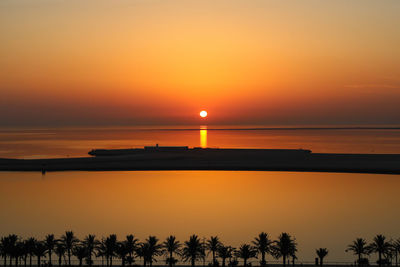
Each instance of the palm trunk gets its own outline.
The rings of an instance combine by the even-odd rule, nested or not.
[[[286,265],[286,255],[283,255],[283,266],[285,267]]]
[[[380,256],[382,256],[380,251],[379,253],[379,266],[382,266],[382,257]]]
[[[266,265],[265,256],[265,251],[262,251],[262,257],[261,266],[265,266]]]
[[[12,256],[10,256],[9,259],[9,266],[12,266]]]
[[[226,258],[222,258],[222,267],[225,267],[225,264]]]
[[[195,265],[195,258],[192,258],[191,261],[191,266],[194,267]]]
[[[32,255],[30,254],[29,266],[32,267]]]
[[[41,263],[40,265],[41,261],[41,257],[39,255],[37,258],[37,263],[38,267],[40,267]]]
[[[3,258],[4,262],[4,266],[7,266],[7,257],[8,256],[4,255],[4,260]]]
[[[215,261],[215,251],[212,251],[212,255],[213,261],[212,266],[216,266]]]
[[[79,261],[79,266],[82,266],[82,258],[80,258]]]
[[[61,267],[62,260],[62,256],[60,254],[59,257],[58,261],[59,267]]]
[[[170,257],[169,266],[172,267],[173,263],[172,265],[172,258],[173,254],[171,250],[170,253]]]
[[[246,267],[247,265],[247,258],[244,258],[244,261],[243,266]]]
[[[320,261],[320,266],[323,266],[323,258],[321,256]]]
[[[18,257],[19,256],[15,257],[15,266],[18,267]]]
[[[27,255],[25,255],[24,260],[24,267],[27,267]]]
[[[112,267],[112,256],[110,256],[110,267]]]
[[[68,256],[68,265],[71,266],[71,253],[70,249],[67,250]]]
[[[108,267],[109,265],[109,256],[106,256],[106,266]]]
[[[51,258],[52,254],[52,253],[50,249],[49,249],[48,253],[49,257],[49,266],[52,266],[52,256]]]

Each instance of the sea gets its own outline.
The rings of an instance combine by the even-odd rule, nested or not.
[[[363,237],[370,243],[375,235],[384,234],[389,240],[399,238],[400,175],[329,173],[237,171],[137,171],[87,172],[75,171],[71,172],[49,172],[44,175],[38,172],[0,172],[0,236],[14,233],[24,238],[32,236],[40,239],[51,232],[58,236],[71,229],[81,238],[88,234],[94,234],[99,238],[115,233],[121,241],[128,234],[133,234],[142,241],[152,234],[162,241],[171,234],[183,243],[191,234],[197,234],[202,240],[217,235],[224,244],[236,247],[245,243],[250,244],[261,231],[268,233],[275,240],[282,232],[286,232],[296,239],[298,246],[298,262],[305,264],[314,262],[316,248],[326,248],[330,251],[324,262],[338,265],[354,263],[356,257],[345,250],[356,237]],[[49,128],[0,128],[0,158],[13,158],[24,159],[70,157],[87,157],[91,149],[135,148],[151,145],[227,148],[295,148],[309,149],[316,153],[363,153],[400,154],[400,128],[392,127],[377,128],[373,127],[275,127],[253,126],[242,127],[226,126],[143,126],[139,127]],[[277,262],[270,256],[266,256],[269,263]],[[258,259],[251,259],[252,265],[258,265]],[[377,257],[371,254],[370,261],[375,262]],[[157,265],[164,261],[161,256]]]

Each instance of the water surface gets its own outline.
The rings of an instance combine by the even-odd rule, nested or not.
[[[299,247],[299,261],[313,261],[316,248],[327,247],[330,251],[327,261],[351,261],[355,258],[344,251],[347,244],[357,237],[365,237],[370,241],[375,234],[381,233],[394,238],[399,238],[398,223],[400,219],[398,190],[400,186],[399,176],[391,175],[269,172],[186,171],[167,171],[159,172],[150,171],[146,172],[66,172],[48,173],[43,177],[38,173],[27,172],[23,173],[0,172],[0,198],[1,222],[0,235],[14,233],[26,237],[33,235],[42,239],[48,232],[60,235],[66,230],[72,229],[82,238],[89,232],[101,237],[115,232],[121,239],[127,234],[132,233],[143,239],[151,234],[163,239],[168,235],[175,234],[182,242],[195,232],[202,238],[217,234],[227,244],[237,246],[244,242],[249,242],[261,231],[269,232],[274,239],[282,232],[288,232],[296,237]]]
[[[332,129],[328,130],[314,129],[253,129],[238,129],[202,126],[197,128],[193,126],[189,127],[169,128],[141,128],[137,127],[113,128],[82,128],[60,129],[4,129],[0,131],[0,157],[27,158],[33,158],[87,156],[88,150],[100,148],[123,148],[142,147],[146,145],[181,145],[193,147],[248,148],[269,148],[310,149],[314,152],[329,153],[400,153],[400,129]]]

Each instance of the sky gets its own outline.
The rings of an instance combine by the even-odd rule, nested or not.
[[[25,0],[1,0],[0,8],[0,126],[138,125],[151,124],[175,125],[179,124],[280,125],[331,125],[400,124],[400,0],[373,1],[350,1],[346,0],[322,1],[312,0],[296,1],[222,0],[218,1],[132,0],[97,1]],[[198,113],[204,109],[210,114],[206,121],[200,119]]]

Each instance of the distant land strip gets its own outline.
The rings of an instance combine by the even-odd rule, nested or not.
[[[72,158],[42,159],[0,159],[0,171],[39,171],[43,172],[62,171],[156,171],[181,170],[240,171],[279,171],[302,172],[330,172],[355,173],[400,174],[400,154],[345,154],[313,153],[308,150],[286,150],[250,149],[191,149],[183,151],[145,151],[138,148],[136,153],[123,155],[108,155],[92,157]]]

